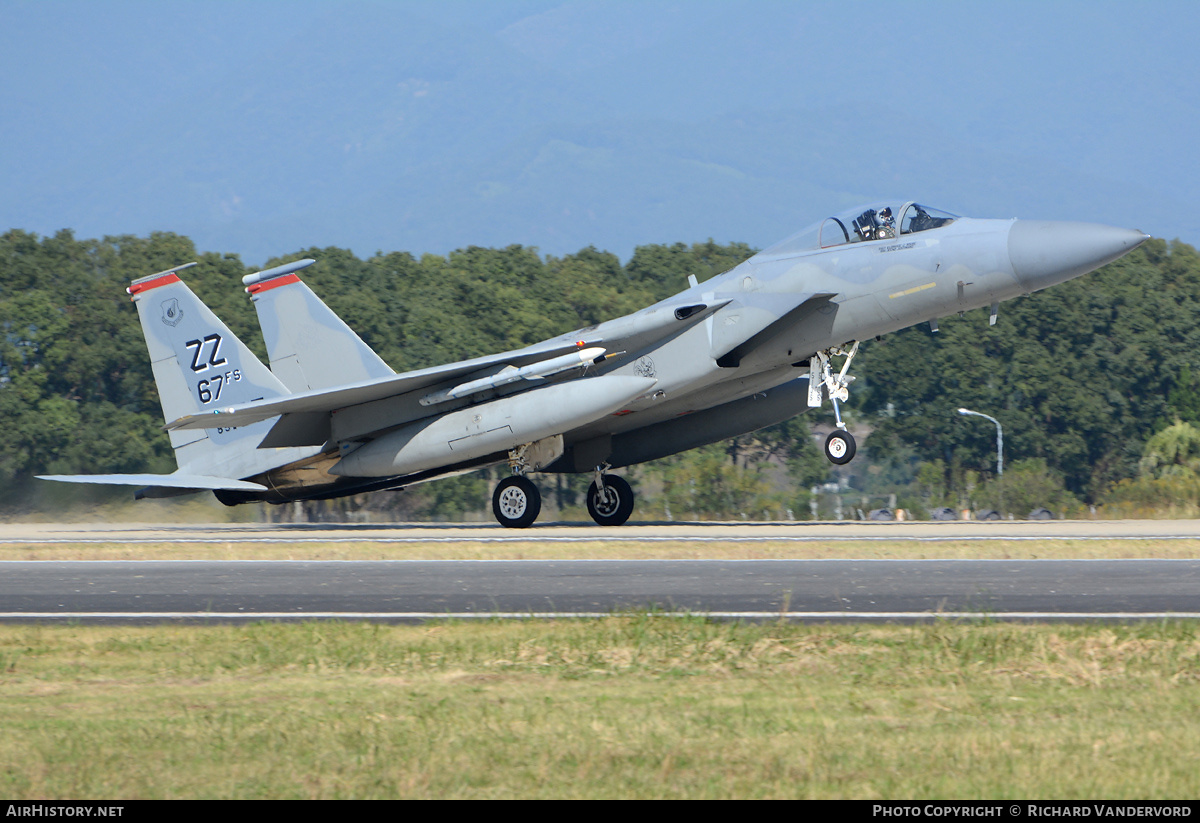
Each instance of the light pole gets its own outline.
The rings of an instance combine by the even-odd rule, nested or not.
[[[998,481],[1000,490],[999,495],[999,505],[1002,517],[1004,508],[1003,493],[1003,440],[1001,424],[994,417],[964,408],[958,408],[958,413],[963,416],[978,416],[989,420],[995,424],[997,432],[997,469]]]
[[[1001,424],[994,417],[964,408],[958,408],[958,414],[965,416],[978,416],[989,420],[995,424],[997,432],[997,472],[998,476],[1002,476],[1003,472],[1003,440]]]

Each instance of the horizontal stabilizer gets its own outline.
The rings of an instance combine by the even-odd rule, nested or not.
[[[266,487],[256,483],[229,478],[212,476],[176,473],[167,475],[157,474],[62,475],[36,476],[41,479],[63,482],[91,484],[145,486],[201,491],[212,490],[266,491]]]

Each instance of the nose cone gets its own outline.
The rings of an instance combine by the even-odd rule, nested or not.
[[[1030,291],[1042,289],[1089,272],[1124,255],[1146,241],[1149,236],[1139,231],[1088,223],[1017,220],[1011,225],[1008,242],[1008,249],[1014,273],[1020,282]]]

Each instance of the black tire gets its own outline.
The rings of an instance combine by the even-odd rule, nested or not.
[[[497,521],[503,526],[511,528],[526,528],[533,524],[540,512],[541,501],[538,489],[530,480],[522,476],[509,476],[498,484],[493,495],[493,513]]]
[[[837,465],[844,465],[852,460],[856,452],[856,441],[849,432],[838,429],[830,433],[825,443],[825,453],[829,461]]]
[[[632,514],[634,506],[634,494],[628,483],[621,477],[614,475],[603,475],[604,489],[602,493],[594,482],[590,485],[587,496],[587,507],[590,515],[596,523],[602,526],[618,526],[624,524]]]

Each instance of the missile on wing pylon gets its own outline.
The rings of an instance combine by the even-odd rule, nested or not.
[[[533,380],[544,378],[568,370],[602,362],[606,350],[601,347],[592,347],[557,357],[537,362],[521,368],[509,367],[493,375],[461,384],[449,389],[424,395],[419,401],[422,406],[428,406],[464,397],[524,379]]]
[[[333,475],[373,477],[404,475],[479,458],[569,431],[620,409],[630,401],[648,392],[657,382],[654,378],[620,375],[604,376],[570,381],[460,409],[435,418],[416,421],[349,451],[330,470]]]

